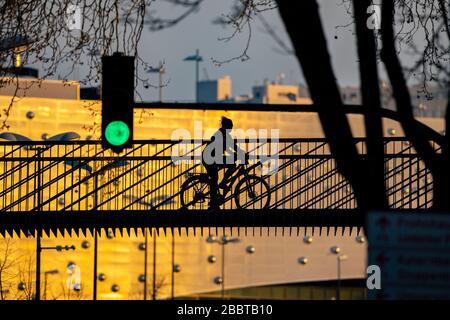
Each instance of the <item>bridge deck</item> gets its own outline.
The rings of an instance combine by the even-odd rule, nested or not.
[[[243,193],[238,195],[246,205],[246,210],[240,210],[236,205],[233,192],[226,196],[219,212],[207,212],[207,203],[200,203],[190,210],[183,210],[180,203],[180,186],[191,176],[205,171],[198,159],[203,145],[201,141],[137,141],[133,148],[118,156],[102,149],[99,141],[49,142],[0,142],[0,233],[16,231],[31,232],[36,229],[51,230],[87,230],[113,228],[159,227],[163,228],[200,227],[240,227],[277,226],[293,227],[316,226],[336,226],[359,227],[363,225],[363,215],[359,212],[350,184],[339,174],[325,139],[250,140],[239,140],[240,147],[251,154],[250,173],[262,177],[270,186],[270,203],[268,209],[262,211],[260,201],[251,200]],[[390,207],[394,209],[426,209],[432,205],[432,177],[409,143],[403,138],[385,138],[385,175]],[[365,153],[365,139],[354,139],[362,158]],[[259,160],[263,165],[256,165]]]

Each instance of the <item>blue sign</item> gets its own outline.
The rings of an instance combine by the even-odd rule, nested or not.
[[[431,214],[426,212],[418,213],[373,212],[368,214],[369,265],[376,265],[380,267],[381,273],[381,290],[369,290],[369,298],[374,299],[450,299],[450,216],[446,214]]]

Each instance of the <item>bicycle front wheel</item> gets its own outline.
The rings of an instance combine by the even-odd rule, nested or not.
[[[270,203],[270,188],[268,184],[265,180],[258,176],[253,175],[249,175],[238,182],[234,191],[234,196],[236,205],[238,209],[265,209],[269,207]]]

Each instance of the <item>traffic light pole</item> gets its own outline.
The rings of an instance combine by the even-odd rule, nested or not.
[[[41,297],[41,254],[42,250],[41,245],[41,240],[42,232],[39,227],[36,231],[36,283],[35,300],[39,301]],[[37,147],[37,167],[38,165],[37,172],[38,172],[37,177],[38,181],[37,182],[37,187],[38,189],[37,194],[38,198],[37,203],[38,208],[37,211],[41,211],[42,197],[42,189],[41,191],[42,183],[42,172],[41,155],[42,149]]]

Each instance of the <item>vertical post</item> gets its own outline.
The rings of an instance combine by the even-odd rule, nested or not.
[[[144,260],[144,279],[145,277],[144,286],[144,300],[147,300],[147,296],[148,288],[147,290],[148,276],[148,270],[147,265],[148,265],[147,261],[148,257],[148,238],[147,229],[146,227],[144,232],[145,236],[145,241]]]
[[[97,289],[98,267],[98,233],[97,229],[94,229],[94,257],[93,286],[93,301],[97,300]],[[97,209],[98,201],[98,175],[95,175],[94,180],[95,191],[94,196],[94,208]]]
[[[40,226],[37,226],[36,235],[36,287],[35,300],[39,301],[41,297],[40,294],[41,270],[41,233]],[[42,192],[41,188],[42,184],[41,159],[41,148],[37,148],[38,153],[37,154],[37,164],[38,168],[37,169],[38,175],[37,180],[38,188],[37,197],[38,195],[37,207],[38,215],[41,210],[42,196]]]
[[[163,83],[162,79],[163,69],[163,65],[160,61],[159,70],[159,102],[162,102],[162,81]]]
[[[94,231],[94,266],[93,277],[94,275],[93,284],[93,299],[94,301],[97,300],[97,288],[98,268],[98,232],[96,228]]]
[[[197,49],[196,52],[196,57],[195,61],[196,65],[196,101],[198,104],[199,100],[199,65],[200,61],[199,49]]]
[[[174,229],[172,229],[172,270],[171,277],[172,275],[171,284],[171,296],[172,300],[174,300],[175,292],[174,293],[175,287],[174,283],[175,279],[175,273],[174,269],[175,265],[175,238]]]
[[[157,291],[156,284],[156,229],[154,229],[153,234],[153,290],[152,299],[155,300],[156,300]]]
[[[48,275],[46,271],[44,274],[44,285],[43,300],[47,300],[47,279]]]
[[[225,291],[225,246],[226,242],[222,242],[221,244],[222,254],[222,267],[221,265],[222,271],[221,270],[222,275],[221,291],[221,295],[222,299],[224,299]]]
[[[341,260],[339,256],[337,256],[337,274],[338,272],[337,286],[336,299],[339,300],[340,300],[340,296],[341,278]]]
[[[41,270],[40,272],[41,266],[41,234],[39,230],[37,230],[36,242],[37,246],[36,251],[36,287],[35,300],[39,301],[40,299],[40,276]]]

